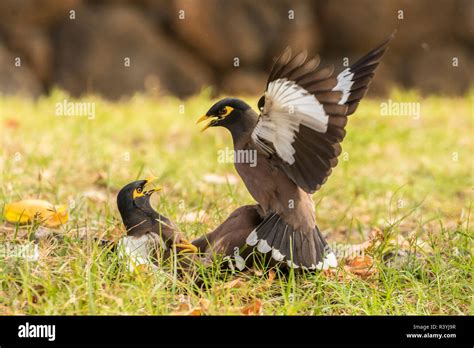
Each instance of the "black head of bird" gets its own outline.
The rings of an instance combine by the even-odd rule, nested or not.
[[[203,131],[210,127],[222,127],[226,128],[231,132],[232,136],[239,136],[253,129],[257,121],[258,116],[246,102],[236,98],[224,98],[216,103],[209,109],[205,115],[198,119],[197,123],[205,121],[209,121],[201,131]]]
[[[149,179],[135,181],[124,186],[120,191],[117,197],[117,205],[124,224],[127,230],[127,236],[140,237],[149,233],[153,234],[164,242],[164,246],[169,249],[173,245],[181,251],[188,251],[195,252],[198,250],[184,238],[173,223],[166,217],[154,210],[150,202],[152,194],[161,190],[156,184],[156,178],[147,178]]]
[[[117,197],[117,205],[128,234],[138,236],[152,230],[157,218],[159,218],[159,214],[153,209],[150,203],[150,199],[152,194],[159,191],[161,189],[153,184],[154,179],[149,179],[145,180],[140,180],[129,183],[121,189]]]

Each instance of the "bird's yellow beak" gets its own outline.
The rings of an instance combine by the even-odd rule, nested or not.
[[[205,131],[208,128],[213,125],[213,124],[218,118],[214,116],[203,115],[197,120],[196,124],[197,124],[206,120],[210,119],[210,122],[205,125],[204,128],[201,129],[201,132]]]
[[[162,188],[159,186],[158,185],[157,180],[158,182],[158,178],[153,176],[151,176],[146,179],[146,183],[143,188],[144,193],[150,195],[161,190]]]

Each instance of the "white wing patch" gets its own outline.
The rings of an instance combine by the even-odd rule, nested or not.
[[[272,143],[279,157],[289,164],[293,164],[295,160],[294,158],[295,150],[292,145],[295,139],[296,134],[299,130],[299,126],[302,124],[318,132],[325,133],[327,129],[328,121],[329,116],[325,112],[323,107],[316,97],[294,82],[283,78],[270,82],[265,93],[265,105],[261,117],[252,134],[252,140],[267,152],[271,152],[271,149],[260,140],[262,139]]]
[[[341,91],[343,94],[340,101],[337,103],[340,105],[344,105],[347,101],[350,95],[350,91],[352,86],[354,82],[352,79],[354,75],[355,74],[351,72],[349,68],[346,68],[346,69],[339,73],[337,77],[337,84],[333,89],[333,91]]]

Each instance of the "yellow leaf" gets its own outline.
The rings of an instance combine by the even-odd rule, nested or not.
[[[66,205],[54,205],[44,200],[29,199],[4,205],[5,206],[4,213],[4,217],[8,222],[13,223],[25,224],[35,221],[39,222],[39,223],[48,227],[57,227],[67,222],[68,218],[68,213]]]

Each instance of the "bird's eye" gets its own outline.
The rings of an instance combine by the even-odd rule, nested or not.
[[[259,99],[258,104],[258,109],[261,111],[263,111],[265,106],[265,96],[263,96]]]
[[[225,107],[223,108],[218,111],[218,115],[225,115],[227,112],[227,108]]]
[[[138,193],[141,193],[142,192],[142,188],[140,187],[138,187],[137,190]]]

